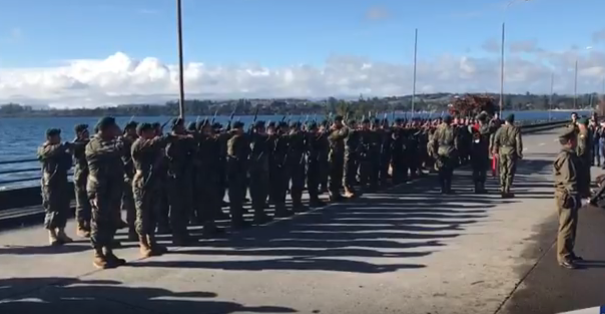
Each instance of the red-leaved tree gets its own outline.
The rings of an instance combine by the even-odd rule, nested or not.
[[[492,117],[495,112],[497,107],[495,101],[493,97],[487,95],[465,94],[467,95],[459,96],[455,97],[449,109],[451,115],[459,115],[463,117],[473,117],[484,111],[488,113]]]

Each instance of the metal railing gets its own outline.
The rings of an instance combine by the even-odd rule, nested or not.
[[[37,186],[39,183],[41,169],[39,165],[39,161],[35,158],[27,159],[4,160],[0,161],[0,190],[9,190]],[[546,120],[533,120],[529,124],[522,121],[517,124],[526,132],[533,132],[542,130],[546,130],[562,126],[569,122],[566,120],[550,121]],[[70,169],[69,175],[70,179],[73,173]],[[23,166],[14,168],[15,165]]]

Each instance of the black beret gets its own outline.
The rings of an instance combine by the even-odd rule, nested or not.
[[[178,126],[183,126],[185,121],[181,118],[176,118],[171,121],[171,125],[173,130]]]
[[[79,124],[75,126],[74,129],[75,132],[78,133],[82,132],[88,129],[89,126],[86,124]]]
[[[265,122],[263,121],[256,121],[254,124],[254,128],[257,129],[264,128],[265,126]]]
[[[125,130],[132,129],[136,129],[138,124],[138,123],[134,121],[130,121],[132,122],[128,122],[125,126],[124,128]]]
[[[448,124],[452,122],[452,117],[448,115],[449,116],[444,117],[443,121],[446,123],[448,123]]]
[[[307,123],[307,129],[312,130],[314,130],[318,128],[318,126],[316,122],[311,122]]]
[[[156,122],[152,123],[153,128],[157,128],[156,129],[161,127],[161,124],[159,122]]]
[[[363,124],[367,124],[370,123],[370,120],[367,118],[363,119],[362,122]]]
[[[221,129],[223,127],[221,123],[217,122],[216,122],[212,124],[212,128],[215,129]]]
[[[147,131],[151,131],[155,130],[155,128],[153,124],[149,123],[142,123],[137,125],[136,130],[137,134],[142,134],[142,133]]]
[[[278,127],[284,129],[288,128],[288,124],[285,122],[283,121],[279,123]]]
[[[334,117],[334,121],[342,122],[343,121],[343,117],[341,115],[337,115]]]
[[[240,129],[244,127],[244,123],[240,121],[237,121],[233,123],[232,126],[233,129]]]
[[[56,128],[49,128],[51,129],[47,129],[46,134],[47,138],[48,137],[59,135],[61,134],[61,130]]]
[[[348,122],[348,124],[352,124],[350,125],[355,124],[356,124],[356,121],[354,119],[350,119]]]
[[[194,131],[196,130],[196,126],[197,126],[195,122],[190,122],[188,125],[187,129],[190,131]]]
[[[377,125],[380,124],[380,119],[374,119],[374,120],[373,124]]]
[[[106,117],[102,117],[98,122],[96,126],[96,129],[100,131],[102,131],[106,130],[110,127],[115,126],[116,124],[115,118],[107,116]]]
[[[267,124],[267,128],[274,128],[276,127],[276,123],[272,121]]]

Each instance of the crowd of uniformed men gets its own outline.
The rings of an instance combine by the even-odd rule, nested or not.
[[[263,224],[275,217],[285,217],[308,210],[303,203],[303,189],[307,190],[310,207],[321,207],[320,193],[329,193],[330,202],[340,202],[364,192],[402,183],[410,178],[424,175],[426,170],[437,172],[442,193],[452,193],[452,175],[454,167],[471,162],[476,193],[487,193],[484,186],[490,166],[490,154],[498,157],[502,197],[512,197],[510,190],[517,162],[523,150],[520,132],[512,115],[503,121],[481,112],[477,117],[467,119],[447,117],[435,119],[395,119],[391,125],[386,119],[363,119],[359,122],[339,116],[317,123],[255,121],[247,129],[239,120],[224,126],[211,120],[192,123],[187,127],[181,118],[174,119],[170,124],[171,131],[164,134],[162,124],[129,122],[122,130],[111,116],[99,120],[91,137],[87,125],[75,125],[76,139],[62,143],[59,129],[48,129],[45,143],[37,150],[43,173],[41,183],[46,214],[45,223],[51,246],[72,242],[65,232],[71,197],[68,172],[74,166],[73,180],[75,193],[77,232],[78,236],[90,238],[94,252],[93,264],[99,268],[122,266],[126,261],[115,256],[111,250],[120,243],[113,239],[118,229],[127,228],[129,240],[138,241],[142,257],[165,254],[166,248],[157,244],[155,233],[172,233],[173,245],[189,245],[193,240],[188,231],[188,224],[201,224],[206,235],[210,236],[222,232],[214,222],[230,218],[232,229],[244,228],[250,223],[244,219],[245,203],[250,203],[255,224]],[[271,205],[275,215],[269,216],[265,210]],[[126,211],[126,221],[122,221],[121,210]],[[287,207],[286,197],[289,192],[291,203]],[[223,206],[228,206],[229,214],[222,212]]]

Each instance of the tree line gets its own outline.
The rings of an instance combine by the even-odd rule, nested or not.
[[[318,115],[324,115],[328,113],[362,115],[379,112],[384,113],[395,111],[410,112],[413,106],[415,111],[448,111],[448,106],[456,101],[462,94],[445,93],[418,94],[412,102],[412,95],[385,97],[365,97],[361,96],[357,99],[339,99],[332,97],[320,100],[299,99],[295,98],[287,99],[249,99],[227,100],[201,100],[193,99],[185,101],[186,115],[199,116],[253,115],[257,113],[261,115],[305,115],[309,114]],[[36,109],[26,104],[20,104],[12,103],[0,105],[0,117],[48,117],[71,116],[174,116],[179,114],[178,101],[169,101],[163,105],[151,104],[124,104],[113,107],[59,109]],[[602,97],[597,94],[587,94],[579,95],[576,99],[571,95],[541,95],[526,93],[524,94],[506,94],[504,100],[504,110],[516,111],[522,110],[575,109],[603,107]],[[481,94],[493,98],[499,104],[499,94]]]

